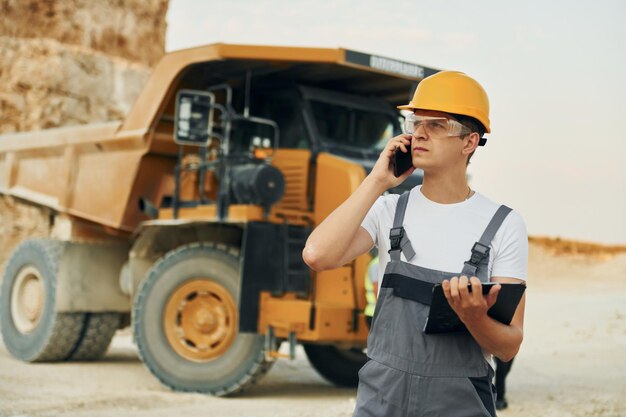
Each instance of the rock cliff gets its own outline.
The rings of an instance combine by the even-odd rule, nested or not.
[[[150,73],[150,68],[163,56],[168,0],[127,0],[107,1],[85,0],[0,0],[0,133],[50,128],[54,127],[122,119],[132,106]]]

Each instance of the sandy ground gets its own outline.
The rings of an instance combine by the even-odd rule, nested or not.
[[[502,417],[535,416],[567,417],[572,416],[626,416],[626,258],[626,254],[596,256],[575,254],[558,255],[535,242],[531,247],[529,283],[527,301],[524,343],[508,379],[509,409],[498,413]],[[175,415],[198,416],[350,416],[354,405],[356,391],[352,389],[338,389],[328,384],[309,366],[302,350],[298,349],[295,361],[280,360],[267,377],[241,397],[225,399],[195,394],[174,393],[161,386],[139,361],[128,330],[123,330],[116,336],[104,361],[94,363],[27,364],[14,360],[0,343],[0,416],[168,416]]]

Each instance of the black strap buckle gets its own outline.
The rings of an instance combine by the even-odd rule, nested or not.
[[[401,227],[391,228],[389,237],[390,239],[391,245],[391,249],[389,250],[399,250],[401,247],[401,243],[402,239],[404,236],[404,229],[401,225]]]
[[[470,263],[474,265],[478,265],[484,259],[489,256],[490,251],[490,247],[482,244],[480,242],[476,242],[472,248],[472,254],[470,259]]]

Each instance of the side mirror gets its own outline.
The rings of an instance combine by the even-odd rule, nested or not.
[[[183,145],[206,146],[209,140],[213,135],[213,125],[215,105],[215,96],[213,93],[194,90],[179,90],[176,98],[175,121],[175,128],[174,141],[178,144]]]

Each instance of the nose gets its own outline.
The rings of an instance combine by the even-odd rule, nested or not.
[[[423,124],[421,124],[417,126],[412,135],[413,139],[423,140],[427,140],[428,139],[428,135],[425,128]]]

